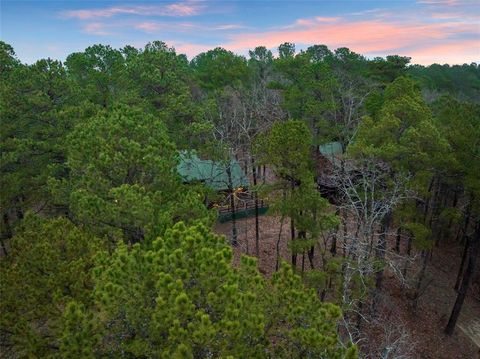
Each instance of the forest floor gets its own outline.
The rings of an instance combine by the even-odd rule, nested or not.
[[[430,359],[480,359],[480,302],[479,298],[480,288],[474,283],[471,288],[463,306],[461,316],[454,334],[448,337],[443,333],[456,297],[454,286],[462,250],[457,244],[441,243],[439,248],[434,248],[432,257],[428,265],[424,283],[428,283],[418,301],[416,310],[413,308],[411,296],[412,291],[403,287],[392,273],[386,272],[381,307],[383,311],[380,317],[386,319],[386,324],[401,323],[408,333],[410,339],[404,351],[411,353],[401,358]],[[268,277],[275,271],[276,259],[276,243],[279,237],[280,221],[277,216],[260,216],[260,250],[259,271]],[[236,263],[243,254],[255,255],[255,218],[237,220],[238,239],[239,245],[234,249]],[[287,245],[290,234],[289,220],[285,220],[280,241],[280,257],[289,262],[291,256]],[[373,339],[369,342],[375,345],[380,345],[382,333],[378,333],[378,325],[375,329],[373,325],[364,329]],[[231,237],[231,222],[216,225],[215,230],[219,233]],[[321,255],[316,253],[314,264],[317,269],[321,262]],[[298,269],[302,267],[302,258],[300,255],[297,262]],[[308,259],[304,260],[305,269],[309,268]],[[411,270],[416,271],[414,266]]]

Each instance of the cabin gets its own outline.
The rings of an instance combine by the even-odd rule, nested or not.
[[[201,159],[194,152],[182,152],[180,155],[180,161],[177,167],[177,171],[181,177],[184,183],[190,183],[199,182],[216,191],[230,191],[231,189],[235,190],[239,188],[249,188],[249,181],[247,177],[236,160],[231,160],[230,163],[226,163],[211,160]],[[230,167],[230,177],[228,174],[227,168]]]
[[[209,208],[217,208],[219,214],[218,221],[225,222],[231,220],[234,211],[236,219],[249,217],[255,214],[255,203],[253,198],[248,190],[250,186],[250,182],[248,178],[237,161],[233,159],[226,163],[225,162],[199,158],[197,154],[192,152],[180,152],[180,161],[177,167],[177,171],[181,177],[184,183],[200,183],[220,194],[220,199],[215,201],[209,201],[206,197],[205,202]],[[262,199],[259,203],[259,214],[264,214],[267,209]],[[233,201],[234,207],[232,208],[231,196],[233,196]]]
[[[341,165],[341,161],[343,153],[343,148],[340,142],[335,141],[319,145],[314,156],[316,167],[316,177],[317,185],[321,194],[333,204],[335,204],[338,192],[336,182],[332,179],[336,168],[337,170]]]

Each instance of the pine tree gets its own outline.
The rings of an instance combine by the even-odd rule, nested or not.
[[[104,247],[104,242],[76,227],[66,219],[47,220],[27,214],[16,236],[12,238],[10,256],[0,261],[0,274],[2,281],[0,297],[0,329],[7,348],[9,348],[18,355],[28,357],[47,357],[57,352],[59,339],[62,334],[62,309],[72,300],[87,305],[91,304],[91,293],[93,286],[90,274],[95,254]]]
[[[105,252],[99,254],[95,274],[95,296],[102,343],[95,349],[104,355],[117,356],[121,353],[134,356],[195,358],[212,357],[307,357],[342,358],[346,354],[355,356],[355,347],[348,350],[341,349],[336,331],[336,324],[341,312],[335,305],[321,303],[314,291],[305,290],[300,279],[286,263],[271,281],[262,277],[256,268],[256,259],[243,257],[238,267],[232,267],[232,251],[223,237],[213,234],[203,225],[188,227],[180,222],[148,246],[137,244],[130,248],[121,242],[111,257]]]
[[[176,170],[178,156],[174,145],[170,140],[163,123],[140,109],[121,106],[109,112],[102,112],[75,129],[68,138],[68,159],[69,179],[62,182],[52,182],[52,188],[56,193],[64,196],[63,200],[69,207],[76,219],[88,225],[100,234],[105,234],[114,239],[124,239],[132,243],[142,240],[148,235],[152,239],[176,221],[181,220],[212,219],[201,202],[201,198],[195,190],[182,185]]]

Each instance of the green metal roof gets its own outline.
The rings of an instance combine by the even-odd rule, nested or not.
[[[177,167],[177,170],[184,182],[190,182],[199,181],[211,188],[217,190],[221,190],[228,189],[229,185],[227,170],[228,163],[218,162],[210,160],[204,160],[199,158],[195,153],[181,152],[180,155],[180,161]],[[232,188],[244,187],[248,187],[249,183],[248,179],[243,171],[237,161],[231,159],[230,163],[232,182]]]
[[[339,155],[343,153],[343,149],[341,143],[339,142],[330,142],[319,146],[319,149],[322,155],[330,159],[332,159]]]

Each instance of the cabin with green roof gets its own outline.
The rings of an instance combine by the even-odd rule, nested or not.
[[[331,161],[333,161],[343,154],[343,148],[340,142],[336,141],[334,142],[330,142],[325,144],[319,145],[319,150],[320,154]]]
[[[235,211],[235,218],[239,219],[255,215],[255,204],[249,192],[245,191],[250,185],[249,179],[237,161],[232,159],[229,163],[198,158],[198,155],[192,152],[181,152],[179,164],[177,166],[177,171],[181,177],[184,183],[201,183],[213,190],[225,194],[224,203],[210,203],[209,206],[218,208],[218,220],[221,222],[226,222],[231,220]],[[259,203],[259,214],[266,214],[267,208],[262,199]],[[230,196],[234,196],[234,210],[229,200]],[[230,179],[227,169],[230,168]]]
[[[249,188],[249,181],[247,177],[237,161],[232,159],[229,164],[217,161],[201,159],[194,153],[182,152],[180,155],[180,161],[177,167],[177,171],[181,177],[183,182],[186,183],[199,182],[212,189],[218,191],[225,191],[230,189],[245,188]],[[227,170],[230,166],[231,179],[230,181]]]

